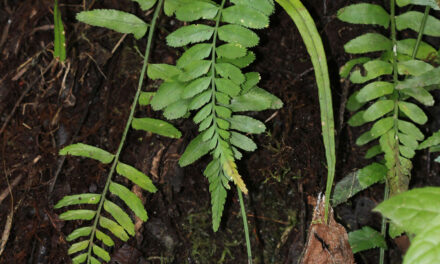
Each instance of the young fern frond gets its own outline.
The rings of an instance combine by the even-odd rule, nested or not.
[[[66,196],[55,205],[55,209],[75,205],[97,205],[97,209],[71,209],[58,216],[63,220],[81,220],[88,221],[93,220],[92,224],[75,229],[71,234],[67,236],[67,241],[81,240],[70,246],[68,251],[69,255],[77,254],[72,260],[73,263],[80,263],[95,264],[110,260],[110,255],[107,248],[113,246],[114,242],[110,234],[123,241],[127,241],[130,236],[135,236],[135,227],[133,221],[127,212],[117,204],[109,199],[108,195],[111,193],[120,199],[141,221],[147,221],[148,215],[139,197],[128,188],[116,182],[113,178],[114,172],[149,192],[156,192],[156,188],[148,176],[130,165],[120,162],[119,158],[130,126],[134,128],[177,139],[182,134],[175,127],[165,121],[148,118],[133,118],[137,104],[147,105],[154,93],[141,92],[143,82],[148,62],[154,29],[163,0],[159,0],[155,9],[147,42],[143,65],[137,91],[131,107],[129,116],[119,145],[115,155],[102,149],[81,143],[73,144],[60,150],[60,155],[71,155],[95,159],[104,164],[112,164],[107,177],[105,187],[101,193],[88,193]],[[77,17],[84,22],[105,27],[126,33],[132,33],[137,38],[141,38],[146,32],[147,24],[133,15],[115,10],[93,10],[79,13]],[[142,7],[153,6],[156,1],[138,1]],[[103,211],[107,213],[109,217],[103,216]]]
[[[213,228],[216,232],[219,226],[230,181],[233,181],[245,195],[248,191],[244,182],[237,169],[236,161],[242,157],[240,150],[254,151],[257,147],[253,140],[244,134],[252,133],[257,135],[265,130],[265,125],[256,119],[236,113],[246,111],[257,111],[280,108],[283,104],[277,97],[256,86],[261,78],[257,72],[243,73],[242,69],[255,60],[255,54],[247,49],[257,45],[260,39],[251,29],[266,28],[269,24],[269,16],[274,10],[273,2],[269,0],[232,0],[230,6],[223,0],[219,4],[213,1],[203,0],[190,1],[182,0],[165,1],[165,12],[169,15],[175,14],[178,20],[192,22],[201,19],[212,21],[208,24],[196,23],[184,26],[171,33],[167,38],[168,45],[175,47],[190,46],[177,61],[176,66],[161,64],[149,65],[148,76],[153,79],[162,79],[163,81],[151,103],[154,110],[163,110],[165,118],[172,119],[186,117],[190,111],[194,111],[193,121],[199,125],[199,134],[188,145],[179,162],[180,166],[187,166],[210,152],[212,159],[203,173],[208,179],[211,196]]]
[[[346,52],[352,54],[367,54],[373,52],[382,52],[378,58],[363,57],[350,60],[341,70],[341,76],[356,84],[365,84],[360,90],[353,93],[348,100],[347,107],[350,111],[357,111],[347,122],[352,126],[360,126],[370,122],[374,122],[370,130],[364,133],[357,139],[356,144],[363,145],[378,139],[379,143],[369,149],[365,157],[370,158],[384,153],[384,165],[377,163],[372,163],[379,169],[369,170],[372,174],[369,180],[362,183],[361,178],[356,176],[356,180],[359,184],[357,191],[361,190],[379,181],[386,179],[389,190],[389,195],[393,196],[408,189],[412,166],[411,160],[415,154],[415,150],[419,149],[419,142],[425,138],[418,126],[426,123],[428,118],[422,109],[418,105],[432,106],[434,102],[429,86],[440,83],[429,78],[440,69],[433,66],[438,62],[438,52],[430,45],[420,40],[424,34],[434,37],[440,36],[437,30],[440,20],[428,15],[429,7],[424,14],[417,11],[408,11],[396,16],[394,2],[391,0],[390,14],[379,5],[367,3],[353,4],[338,11],[338,18],[346,22],[356,24],[367,24],[380,26],[386,29],[390,28],[390,37],[377,33],[366,33],[346,43],[344,47]],[[417,39],[409,38],[397,41],[396,31],[411,29],[419,34]],[[394,237],[402,232],[395,226],[391,226],[390,235]],[[422,1],[403,1],[397,1],[401,6],[410,2],[428,5]],[[342,196],[341,202],[347,198]]]

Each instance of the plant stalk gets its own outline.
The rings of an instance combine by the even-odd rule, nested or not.
[[[381,229],[381,233],[384,238],[386,237],[387,227],[387,223],[385,218],[383,216],[382,218]],[[385,250],[384,248],[380,248],[380,255],[379,264],[384,264],[385,254]],[[385,184],[384,197],[384,201],[388,199],[389,195],[389,186],[387,181]]]
[[[415,59],[419,48],[425,27],[427,19],[429,14],[430,8],[430,6],[426,6],[425,8],[424,15],[422,19],[416,43],[414,47],[412,55],[412,59]]]
[[[135,110],[138,103],[139,97],[142,89],[143,81],[144,80],[149,58],[152,42],[153,37],[157,19],[162,6],[163,0],[159,0],[154,13],[150,27],[148,36],[146,49],[144,57],[143,64],[140,76],[136,93],[132,103],[131,110],[122,135],[121,140],[116,153],[109,173],[107,179],[104,189],[101,195],[101,199],[97,209],[90,237],[87,255],[87,263],[90,264],[91,259],[90,258],[97,226],[98,222],[108,190],[116,167],[119,161],[119,158],[123,147],[134,116]]]
[[[248,259],[248,264],[252,264],[252,256],[250,239],[246,212],[243,199],[242,193],[239,187],[237,185],[237,188],[239,199],[241,211],[243,222],[245,234],[247,251]]]

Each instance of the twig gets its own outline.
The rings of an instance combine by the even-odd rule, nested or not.
[[[27,94],[35,85],[42,77],[52,66],[55,60],[52,60],[49,64],[43,71],[40,75],[40,76],[34,79],[22,93],[20,97],[15,104],[11,112],[6,119],[0,130],[0,135],[3,133],[6,127],[11,119],[14,115],[17,109],[21,103],[24,98]]]
[[[5,189],[0,195],[0,205],[6,197],[11,193],[10,191],[16,186],[17,186],[20,181],[22,180],[23,176],[23,174],[20,174],[20,175],[16,177],[10,185],[9,186],[9,181],[7,181],[8,183],[8,188]]]

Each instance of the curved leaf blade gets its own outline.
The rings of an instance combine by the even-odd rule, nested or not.
[[[109,163],[113,160],[114,156],[114,155],[100,148],[85,144],[81,143],[77,143],[65,147],[59,151],[60,156],[61,155],[69,155],[78,156],[95,159],[105,164]]]
[[[141,130],[149,132],[163,136],[171,138],[180,138],[182,134],[181,133],[180,131],[171,124],[165,121],[159,119],[147,118],[133,118],[132,125],[133,128],[137,130]]]

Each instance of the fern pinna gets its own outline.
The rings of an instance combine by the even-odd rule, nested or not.
[[[143,65],[136,94],[131,107],[129,116],[119,145],[115,155],[102,149],[81,143],[71,145],[60,150],[60,155],[71,155],[95,159],[104,164],[112,164],[103,190],[100,194],[96,193],[88,193],[66,196],[55,205],[56,209],[73,205],[88,205],[87,209],[71,209],[58,216],[63,220],[86,220],[87,226],[76,229],[67,237],[67,241],[82,240],[71,245],[68,251],[70,255],[77,255],[72,259],[72,263],[83,263],[94,264],[101,263],[100,259],[107,262],[111,260],[107,249],[115,244],[110,234],[126,242],[135,232],[135,226],[129,214],[115,202],[111,201],[108,196],[110,193],[117,197],[140,219],[144,222],[149,218],[140,198],[128,188],[116,182],[113,176],[114,172],[149,192],[155,192],[156,188],[146,174],[127,164],[122,163],[119,159],[130,126],[135,129],[142,130],[177,139],[182,134],[175,127],[165,121],[149,118],[135,118],[134,115],[137,104],[147,105],[154,94],[149,92],[141,92],[143,81],[147,67],[155,25],[164,0],[158,0],[150,27]],[[80,12],[76,19],[89,24],[109,28],[124,33],[131,33],[138,39],[143,37],[147,31],[148,25],[142,20],[131,14],[116,10],[98,10]],[[136,0],[144,11],[155,5],[156,1],[149,0],[145,1]],[[98,205],[95,210],[91,209],[94,205]],[[94,220],[90,225],[89,220]]]
[[[243,73],[242,69],[255,60],[255,54],[247,49],[256,46],[259,42],[259,37],[250,29],[260,29],[269,26],[269,16],[274,10],[273,2],[269,0],[231,0],[229,4],[224,0],[219,3],[207,0],[174,0],[165,2],[165,12],[169,15],[175,14],[176,18],[185,22],[192,22],[203,19],[207,24],[195,23],[181,27],[167,36],[168,45],[174,47],[184,47],[191,44],[177,61],[176,65],[158,64],[150,65],[147,74],[152,79],[162,79],[163,81],[151,103],[154,110],[163,110],[164,116],[169,119],[174,119],[188,116],[189,111],[196,111],[192,121],[199,125],[200,134],[191,141],[179,161],[180,166],[189,165],[208,153],[213,157],[203,173],[208,178],[211,195],[213,230],[218,230],[230,181],[234,182],[243,193],[249,192],[237,169],[236,161],[242,157],[240,150],[254,151],[257,147],[253,140],[244,134],[258,134],[265,131],[265,124],[255,119],[236,112],[257,111],[280,108],[283,104],[278,98],[257,86],[261,76],[256,72]]]
[[[347,108],[351,111],[358,111],[347,122],[352,126],[360,126],[370,122],[374,122],[371,129],[361,135],[356,141],[356,145],[364,145],[378,138],[380,143],[371,147],[366,154],[367,159],[383,153],[385,161],[367,166],[365,172],[369,172],[359,184],[364,187],[385,179],[389,188],[389,195],[393,196],[408,189],[412,166],[411,159],[415,156],[415,150],[425,146],[418,144],[425,138],[418,126],[427,123],[428,117],[418,105],[431,106],[435,103],[430,91],[433,87],[429,79],[440,69],[433,66],[439,63],[437,51],[429,44],[421,40],[423,35],[434,37],[440,37],[440,21],[434,17],[428,15],[430,7],[440,10],[438,5],[432,1],[397,1],[397,5],[404,6],[411,3],[426,5],[425,13],[417,11],[404,11],[396,16],[395,0],[390,0],[390,14],[382,7],[376,4],[364,3],[350,5],[338,11],[338,18],[343,21],[355,24],[367,24],[380,26],[386,29],[390,28],[390,38],[377,32],[370,32],[357,37],[344,45],[345,51],[351,54],[365,54],[374,52],[379,53],[379,57],[362,57],[351,60],[341,69],[341,76],[348,79],[355,84],[367,84],[351,95],[347,103]],[[397,31],[410,30],[417,32],[416,38],[397,39]],[[397,236],[399,232],[392,227],[389,232]]]

